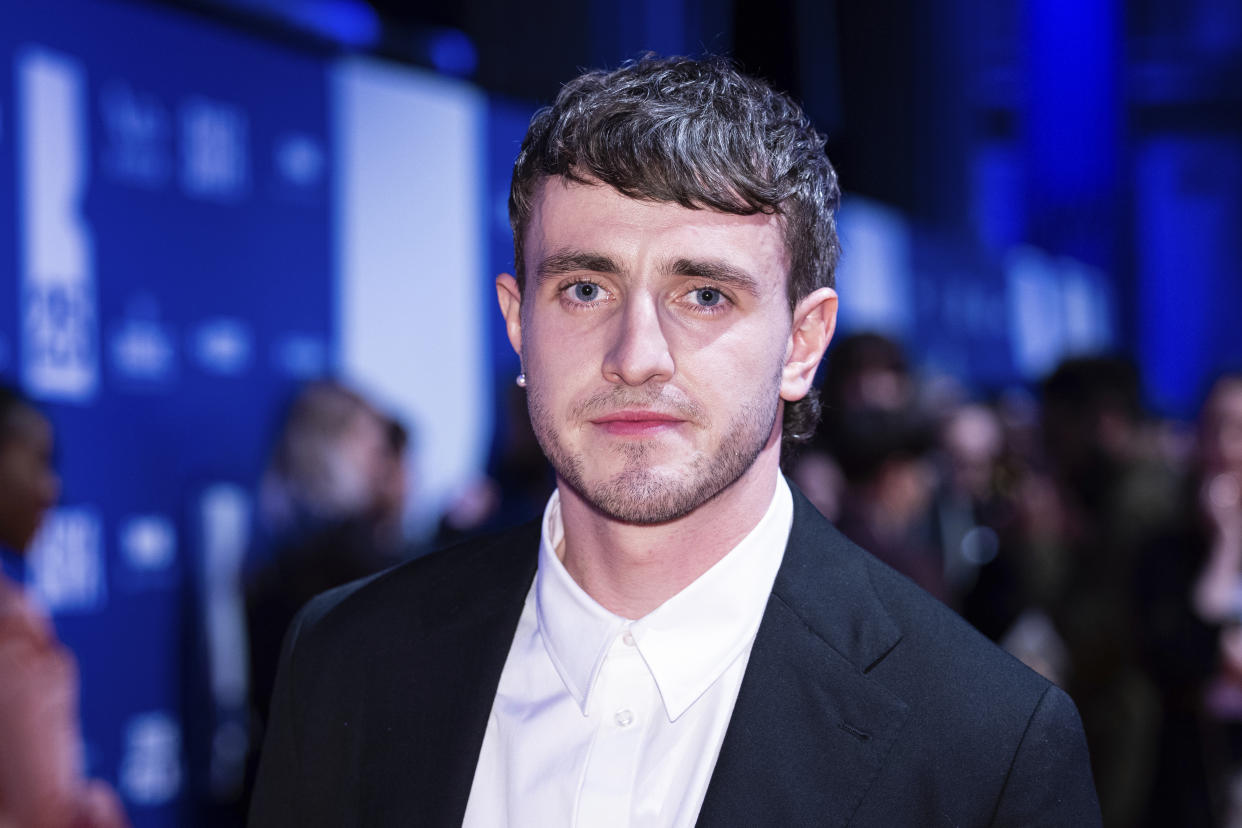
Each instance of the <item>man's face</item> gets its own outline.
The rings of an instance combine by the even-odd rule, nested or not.
[[[522,356],[534,432],[561,480],[610,519],[639,524],[662,523],[688,514],[745,475],[765,448],[773,458],[779,454],[781,398],[799,399],[807,390],[788,366],[794,340],[786,287],[788,260],[780,220],[770,215],[739,216],[627,198],[608,186],[578,184],[553,177],[542,184],[525,237],[526,286],[520,298],[511,276],[502,276],[497,285],[512,340]]]
[[[22,407],[12,412],[0,438],[0,544],[21,552],[30,544],[46,513],[53,505],[59,493],[59,481],[51,465],[53,443],[51,426],[44,417],[32,409]]]

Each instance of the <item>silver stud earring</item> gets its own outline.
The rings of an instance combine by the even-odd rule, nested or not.
[[[517,386],[521,388],[526,388],[527,384],[526,374],[524,372],[520,372],[516,377],[515,381]]]

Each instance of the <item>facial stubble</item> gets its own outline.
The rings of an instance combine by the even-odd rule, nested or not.
[[[543,399],[537,378],[528,385],[528,402],[533,429],[539,443],[560,479],[596,510],[612,520],[639,525],[654,525],[676,520],[699,508],[736,482],[752,466],[770,437],[779,411],[779,370],[772,381],[739,409],[714,446],[694,453],[683,467],[666,473],[657,472],[651,461],[659,446],[647,441],[621,442],[612,446],[590,447],[586,450],[619,452],[625,462],[621,472],[602,480],[587,481],[583,454],[573,452],[564,442]],[[688,404],[698,415],[692,426],[710,431],[710,420],[701,407]],[[580,406],[573,423],[585,423]]]

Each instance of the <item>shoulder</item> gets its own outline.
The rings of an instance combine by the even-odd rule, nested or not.
[[[875,665],[873,675],[907,699],[941,716],[963,736],[993,737],[998,729],[1021,733],[1030,717],[1049,699],[1063,698],[1071,712],[1074,706],[1060,689],[977,631],[951,609],[878,560],[870,559],[865,564],[878,598],[900,633],[900,638],[886,658]]]
[[[796,496],[796,518],[782,571],[797,575],[778,579],[778,588],[806,622],[874,685],[902,701],[909,711],[908,734],[942,752],[958,745],[964,758],[988,745],[987,754],[1002,743],[1015,751],[1032,719],[1052,715],[1076,732],[1081,732],[1074,706],[1063,692],[975,630],[955,612],[897,572],[844,537],[800,496]]]
[[[287,647],[304,646],[307,640],[348,642],[384,630],[418,635],[465,613],[485,612],[489,606],[523,597],[535,573],[540,531],[536,522],[458,544],[333,589],[314,597],[298,614],[290,628]]]
[[[922,688],[969,683],[1020,685],[1039,697],[1049,683],[980,634],[954,611],[837,531],[800,493],[795,493],[795,518],[777,587],[781,597],[794,605],[813,629],[818,629],[839,652],[865,672],[897,681],[909,672],[912,692]]]
[[[956,612],[880,560],[841,537],[836,542],[843,555],[855,558],[867,581],[858,588],[873,592],[876,607],[893,630],[892,647],[864,669],[875,679],[883,683],[909,703],[951,718],[961,717],[959,732],[965,735],[974,730],[983,735],[998,725],[1021,729],[1047,693],[1063,695],[1059,689],[977,631]]]
[[[812,631],[852,665],[859,696],[887,700],[901,722],[883,773],[883,790],[917,790],[941,803],[946,813],[989,813],[994,825],[1098,824],[1099,818],[1086,745],[1078,712],[1068,695],[984,637],[948,607],[841,535],[798,495],[795,522],[775,593]],[[913,794],[900,801],[927,803]],[[881,811],[880,798],[867,807]],[[901,824],[877,817],[873,823]]]

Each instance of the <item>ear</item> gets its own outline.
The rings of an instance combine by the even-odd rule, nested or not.
[[[782,376],[780,395],[784,401],[793,402],[804,398],[810,390],[817,368],[827,348],[835,329],[838,301],[836,292],[830,288],[825,287],[816,290],[799,301],[794,310],[792,329]]]
[[[522,351],[521,322],[521,289],[514,277],[508,273],[502,273],[496,279],[497,297],[501,312],[505,320],[507,332],[511,345],[520,358]]]

